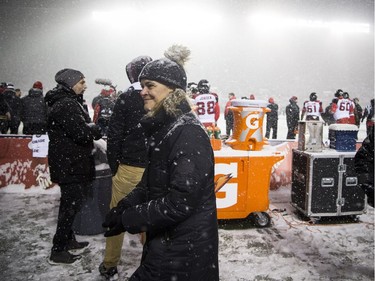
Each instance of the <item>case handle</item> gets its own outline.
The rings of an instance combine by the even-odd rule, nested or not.
[[[321,186],[324,187],[333,187],[334,185],[334,178],[322,178],[321,181]]]
[[[358,182],[357,177],[347,177],[346,180],[346,186],[357,186],[358,184]]]

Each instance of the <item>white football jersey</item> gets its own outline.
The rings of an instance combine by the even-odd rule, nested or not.
[[[308,116],[315,116],[320,117],[321,115],[321,102],[319,101],[305,101],[304,104],[304,111],[307,117]]]
[[[210,94],[200,94],[195,97],[196,110],[198,117],[202,124],[203,123],[214,123],[215,121],[215,109],[216,99],[214,95]]]
[[[350,114],[353,110],[353,102],[349,99],[339,99],[337,103],[337,107],[335,113],[334,111],[334,116],[335,120],[338,120],[344,118],[349,118]]]

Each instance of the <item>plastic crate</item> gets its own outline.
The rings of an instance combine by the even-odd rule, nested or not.
[[[330,148],[334,149],[338,151],[356,151],[356,143],[358,131],[358,127],[354,125],[346,124],[333,124],[329,126],[329,132]]]

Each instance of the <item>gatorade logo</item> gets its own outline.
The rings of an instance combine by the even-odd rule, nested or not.
[[[217,207],[218,209],[231,207],[237,204],[238,188],[238,183],[230,183],[228,182],[222,187],[218,193],[225,193],[225,197],[221,198],[216,198]],[[238,174],[237,170],[238,168],[238,163],[234,162],[235,163],[219,163],[215,164],[215,175],[221,175],[231,173],[232,175],[232,179],[236,179]]]
[[[259,127],[259,114],[253,113],[254,114],[249,114],[246,118],[246,126],[250,129],[258,129]]]

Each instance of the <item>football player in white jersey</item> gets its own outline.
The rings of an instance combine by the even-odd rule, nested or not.
[[[338,98],[337,103],[333,103],[332,106],[331,112],[332,112],[337,124],[355,124],[355,119],[354,114],[355,106],[353,101],[349,99],[349,95],[347,92],[343,92],[341,96]]]
[[[220,115],[220,111],[217,94],[210,92],[210,83],[205,79],[201,79],[198,84],[198,93],[192,97],[195,100],[196,112],[201,123],[206,127],[215,127],[218,119]]]
[[[301,116],[301,120],[303,120],[304,116],[306,116],[306,121],[315,120],[321,120],[321,114],[323,111],[322,101],[317,100],[317,94],[313,91],[310,95],[309,100],[304,102],[304,103]]]

